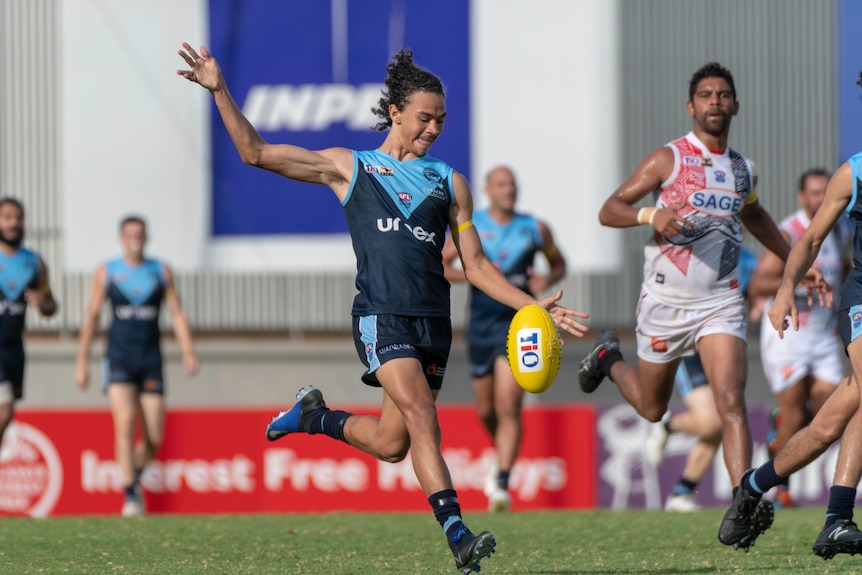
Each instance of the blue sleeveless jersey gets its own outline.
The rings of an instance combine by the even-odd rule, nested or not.
[[[142,366],[158,365],[161,361],[160,344],[159,315],[165,292],[164,266],[160,261],[148,259],[138,266],[131,266],[120,257],[106,263],[106,289],[113,311],[113,319],[108,333],[107,356],[111,362],[123,365]]]
[[[443,275],[442,250],[454,196],[452,190],[452,168],[440,160],[427,156],[402,162],[378,150],[354,151],[354,174],[347,197],[342,201],[357,262],[356,287],[359,292],[354,300],[352,313],[356,316],[391,314],[410,316],[446,317],[450,315],[450,285]]]
[[[527,284],[527,269],[533,265],[535,254],[543,248],[543,241],[538,222],[533,216],[517,213],[513,220],[507,223],[500,223],[493,219],[487,210],[474,212],[473,222],[481,239],[482,245],[487,257],[506,277],[509,282],[528,293]],[[489,297],[482,291],[471,286],[470,291],[470,318],[467,335],[469,342],[474,345],[495,344],[505,340],[508,326],[517,311]]]
[[[846,213],[855,230],[852,246],[852,258],[853,266],[842,287],[838,307],[838,311],[844,311],[855,305],[862,304],[862,152],[855,155],[848,160],[852,170],[853,191],[851,199],[846,209]]]
[[[38,284],[39,272],[39,258],[36,253],[24,248],[19,248],[12,256],[0,252],[0,307],[0,351],[14,350],[23,354],[23,342],[22,337],[25,326],[25,314],[27,306],[24,294],[25,289],[35,289]]]

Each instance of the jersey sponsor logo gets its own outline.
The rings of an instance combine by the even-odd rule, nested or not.
[[[347,129],[357,131],[367,131],[377,120],[370,108],[377,106],[381,91],[386,89],[384,84],[373,83],[356,86],[347,84],[254,85],[249,88],[243,106],[243,113],[256,128],[263,131],[325,131],[335,124],[344,124]]]
[[[683,156],[682,159],[682,163],[687,166],[712,166],[712,162],[711,158],[707,157],[697,156]]]
[[[541,335],[541,329],[535,328],[523,328],[518,331],[517,338],[518,344],[517,349],[518,359],[518,363],[522,372],[537,372],[543,370],[543,357]]]
[[[420,226],[412,226],[402,221],[400,217],[393,218],[389,217],[384,219],[379,217],[377,220],[377,227],[380,232],[400,231],[402,225],[414,238],[420,241],[430,243],[436,246],[435,238],[437,232],[429,232],[425,230]]]
[[[651,346],[653,351],[662,353],[668,351],[668,344],[667,340],[665,340],[655,337],[651,337]]]
[[[664,274],[658,273],[656,276],[656,283],[660,284],[664,284],[665,280],[665,278]]]
[[[714,175],[716,182],[721,183],[725,183],[726,181],[726,173],[720,170],[714,170]]]
[[[741,286],[738,279],[734,279],[730,281],[729,285],[729,289],[734,290],[732,289],[737,289]]]
[[[63,488],[63,468],[59,454],[53,442],[39,429],[26,423],[17,420],[12,422],[0,447],[0,514],[21,514],[36,517],[44,517],[50,514],[56,505]]]
[[[432,188],[423,188],[423,192],[425,192],[430,197],[437,199],[444,200],[448,200],[444,190],[440,186]]]
[[[727,217],[735,215],[741,210],[744,205],[744,200],[738,193],[729,190],[715,189],[706,188],[693,193],[688,197],[687,202],[690,206],[703,213],[717,217]]]
[[[126,320],[142,320],[144,321],[157,319],[158,315],[158,308],[155,306],[120,305],[115,308],[115,314],[117,319]]]
[[[19,316],[24,315],[26,308],[26,303],[7,300],[0,301],[0,315],[4,315]]]
[[[376,173],[382,176],[393,176],[394,172],[394,169],[390,167],[380,166],[376,166],[364,164],[364,169],[366,173]]]

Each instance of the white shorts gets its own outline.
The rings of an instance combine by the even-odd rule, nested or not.
[[[817,379],[835,385],[839,384],[844,372],[844,367],[841,357],[841,345],[834,329],[806,330],[802,327],[798,332],[791,329],[784,331],[784,340],[780,339],[777,332],[765,317],[761,327],[760,350],[763,369],[773,393],[777,394],[787,390],[804,377],[810,375]]]
[[[664,364],[696,351],[697,341],[704,336],[716,334],[729,334],[746,342],[747,321],[743,297],[733,297],[712,308],[691,310],[678,308],[658,302],[642,290],[637,308],[637,323],[636,332],[638,358],[648,362],[658,364]]]

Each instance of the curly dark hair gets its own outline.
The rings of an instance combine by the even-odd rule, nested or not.
[[[384,131],[392,126],[392,120],[389,113],[389,106],[394,103],[399,111],[403,110],[413,93],[422,91],[444,95],[442,82],[436,75],[413,64],[413,54],[410,49],[404,48],[393,57],[393,61],[386,68],[388,76],[385,81],[386,89],[382,92],[383,96],[378,103],[378,107],[372,108],[372,112],[382,120],[373,127],[379,131]]]
[[[711,62],[704,65],[693,74],[690,80],[689,87],[689,101],[692,102],[698,85],[700,81],[706,78],[718,77],[724,79],[728,84],[733,98],[735,101],[737,96],[733,77],[730,71],[717,62]]]

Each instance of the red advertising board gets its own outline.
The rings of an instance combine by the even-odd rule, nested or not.
[[[142,478],[148,512],[187,513],[362,511],[427,511],[428,505],[416,480],[409,457],[399,464],[383,463],[347,445],[323,436],[292,435],[269,443],[263,433],[272,411],[173,411],[168,414],[166,440],[156,461],[151,463]],[[0,448],[0,514],[43,516],[69,514],[116,514],[121,509],[121,487],[113,454],[113,434],[110,414],[105,411],[19,411]],[[592,508],[597,502],[595,410],[587,406],[568,406],[557,408],[528,408],[525,413],[525,434],[519,462],[513,472],[511,486],[515,509]],[[493,461],[493,451],[472,407],[442,407],[438,413],[443,433],[443,452],[464,509],[485,509],[483,487]]]

